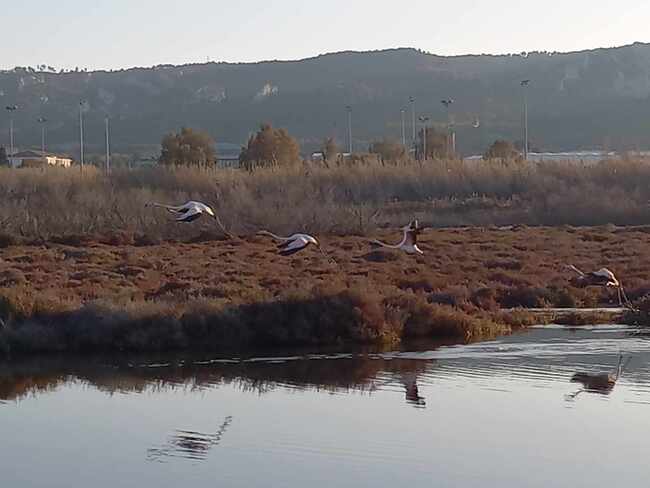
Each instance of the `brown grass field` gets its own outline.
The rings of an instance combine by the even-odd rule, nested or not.
[[[564,265],[570,263],[588,271],[607,266],[617,274],[641,313],[629,313],[620,320],[648,323],[650,274],[650,164],[644,159],[621,159],[588,164],[570,162],[537,164],[451,161],[372,163],[328,167],[310,163],[247,171],[187,168],[159,168],[103,173],[94,168],[0,170],[0,355],[47,352],[215,350],[353,344],[394,344],[413,339],[449,338],[468,341],[492,336],[540,320],[524,310],[528,308],[613,306],[614,294],[602,289],[571,288]],[[241,237],[226,241],[212,221],[200,220],[190,225],[173,223],[166,211],[144,207],[147,202],[181,203],[192,198],[212,205],[230,232]],[[262,227],[278,233],[309,232],[318,236],[338,265],[333,265],[312,249],[288,259],[276,255],[274,243],[254,236]],[[428,229],[421,238],[424,257],[412,257],[370,247],[369,237],[396,242],[401,236],[395,230],[415,217]],[[579,323],[612,318],[574,316],[562,320]],[[524,311],[502,312],[519,306]]]
[[[77,239],[65,244],[49,242],[0,248],[0,316],[5,324],[0,333],[0,350],[7,354],[54,351],[109,351],[224,350],[232,348],[271,346],[301,346],[351,343],[392,344],[408,339],[448,337],[466,341],[489,337],[535,322],[527,312],[503,313],[501,309],[539,307],[590,307],[616,304],[615,292],[596,288],[580,289],[569,286],[570,275],[563,267],[567,262],[589,271],[607,265],[623,282],[631,299],[643,308],[650,285],[650,227],[538,227],[516,226],[512,227],[427,229],[419,239],[425,255],[414,257],[372,247],[367,237],[323,235],[320,242],[338,264],[332,264],[313,248],[286,259],[277,255],[272,240],[250,236],[231,240],[213,239],[140,245]],[[375,237],[397,242],[400,232],[378,231]]]
[[[189,227],[170,225],[166,212],[145,208],[146,202],[182,203],[192,198],[213,205],[230,232],[245,236],[265,227],[280,233],[300,231],[329,235],[371,235],[379,229],[403,226],[415,217],[431,228],[522,224],[534,226],[650,225],[650,164],[646,159],[608,161],[588,165],[578,162],[527,164],[488,162],[439,161],[326,167],[313,164],[246,171],[189,168],[116,170],[108,176],[93,168],[63,170],[49,169],[0,169],[0,244],[53,240],[72,242],[74,236],[126,235],[141,242],[154,242],[172,239],[199,239],[208,228],[202,224]]]

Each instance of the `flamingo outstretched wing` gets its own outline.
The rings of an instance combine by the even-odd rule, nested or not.
[[[184,213],[179,216],[175,221],[182,222],[191,222],[201,217],[203,213],[202,213],[201,209],[195,206],[196,207],[191,207]]]
[[[294,254],[304,249],[309,245],[309,241],[302,237],[298,238],[288,242],[281,244],[279,254],[283,256],[289,256]]]

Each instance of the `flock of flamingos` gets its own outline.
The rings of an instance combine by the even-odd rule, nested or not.
[[[571,264],[566,267],[577,274],[570,282],[575,286],[582,287],[597,286],[616,289],[617,291],[619,305],[624,308],[634,309],[624,290],[622,284],[616,277],[612,271],[606,268],[586,273]],[[225,228],[212,208],[204,203],[196,201],[189,201],[182,205],[176,206],[152,202],[146,206],[163,208],[176,215],[175,221],[183,223],[187,223],[195,221],[205,215],[215,220],[221,229],[229,237],[233,237]],[[278,247],[278,253],[283,256],[290,256],[306,249],[311,246],[318,248],[329,260],[333,261],[325,252],[316,238],[310,234],[302,233],[296,233],[287,237],[277,235],[266,230],[262,230],[256,234],[270,237],[279,242]],[[378,240],[371,241],[371,243],[387,248],[398,250],[411,255],[424,254],[417,244],[417,237],[423,231],[416,219],[407,225],[401,228],[403,235],[402,240],[394,245],[388,244]]]
[[[617,289],[619,305],[624,308],[635,309],[626,295],[622,284],[610,270],[606,268],[586,273],[571,264],[567,266],[575,275],[571,280],[572,285],[580,287],[597,286]],[[587,391],[610,394],[624,370],[622,353],[619,357],[618,366],[614,372],[593,374],[589,373],[577,373],[571,378],[572,382],[579,383],[584,386],[576,392],[566,396],[566,400],[573,400],[581,393]],[[222,224],[218,216],[210,206],[198,201],[190,201],[182,205],[176,206],[150,202],[147,206],[164,208],[176,216],[175,221],[186,223],[195,221],[205,215],[215,220],[221,229],[228,237],[232,237]],[[262,230],[256,234],[270,237],[279,242],[277,248],[280,255],[289,256],[302,251],[311,246],[318,248],[328,260],[336,262],[325,253],[319,242],[314,236],[304,233],[296,233],[287,237],[277,235],[266,230]],[[402,239],[398,244],[392,245],[376,240],[371,240],[372,244],[400,251],[410,255],[420,255],[424,254],[417,244],[417,237],[423,230],[416,219],[400,229],[403,233]],[[419,405],[421,400],[417,392],[417,385],[414,379],[407,387],[407,400],[410,392]]]

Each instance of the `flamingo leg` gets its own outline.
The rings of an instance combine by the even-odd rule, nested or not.
[[[620,285],[620,290],[626,307],[633,311],[638,311],[633,305],[627,296],[627,295],[622,285]]]

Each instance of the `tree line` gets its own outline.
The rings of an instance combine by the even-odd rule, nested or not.
[[[239,156],[240,167],[251,170],[256,168],[295,164],[301,161],[301,148],[297,140],[289,134],[286,129],[274,127],[270,124],[262,124],[257,132],[250,137],[246,145],[242,147]],[[215,165],[218,160],[215,140],[206,132],[189,128],[181,128],[180,131],[166,134],[161,141],[162,146],[159,163],[163,165],[174,165],[208,167]],[[413,152],[401,143],[385,138],[371,143],[368,148],[368,153],[372,154],[382,161],[395,161],[411,159],[441,160],[456,157],[453,153],[450,134],[430,128],[420,130]],[[516,160],[521,158],[521,154],[510,141],[496,140],[482,157],[487,160]],[[343,156],[334,138],[328,137],[322,142],[320,156],[325,163],[340,162]]]

